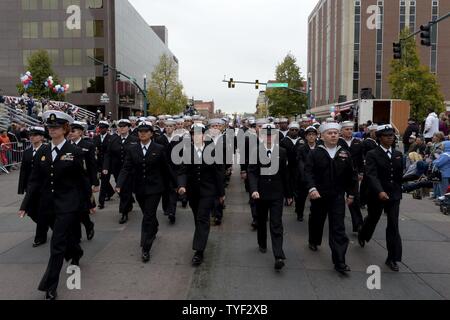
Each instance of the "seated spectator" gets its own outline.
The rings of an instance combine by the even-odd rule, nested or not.
[[[413,152],[420,154],[423,158],[424,156],[425,158],[427,145],[425,143],[424,139],[421,137],[417,137],[415,141],[410,147],[408,151],[408,153]]]
[[[447,191],[449,185],[450,173],[450,141],[447,141],[443,143],[444,147],[444,153],[440,154],[436,160],[434,160],[433,165],[441,171],[442,180],[439,186],[440,186],[440,193],[441,195],[445,195]]]
[[[403,178],[403,181],[413,181],[418,179],[427,171],[425,170],[427,169],[423,170],[423,166],[418,168],[418,165],[421,161],[423,165],[423,157],[419,154],[415,152],[411,152],[410,154],[409,152],[408,158],[406,164],[406,168],[407,168]],[[426,163],[425,166],[427,167]]]

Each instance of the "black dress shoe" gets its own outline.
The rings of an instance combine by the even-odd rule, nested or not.
[[[148,263],[150,260],[150,253],[146,251],[143,251],[142,254],[142,260],[144,263]]]
[[[193,267],[194,266],[200,266],[203,262],[204,256],[203,258],[203,253],[199,252],[196,252],[192,260]]]
[[[347,273],[351,271],[351,269],[344,263],[340,263],[335,265],[335,270],[340,273],[345,275]]]
[[[220,226],[222,224],[222,220],[217,218],[215,220],[215,226]]]
[[[122,216],[119,222],[119,224],[123,224],[127,223],[128,219],[128,214],[122,214]]]
[[[36,248],[45,244],[47,242],[45,241],[35,241],[32,246],[34,248]]]
[[[57,296],[57,292],[55,291],[47,291],[46,293],[45,300],[56,300]]]
[[[110,201],[112,196],[110,197],[106,197],[105,200],[106,202]]]
[[[365,247],[365,241],[362,236],[362,227],[360,227],[358,231],[358,241],[359,245],[363,248]]]
[[[318,251],[318,247],[317,246],[310,243],[309,244],[309,249],[314,252],[317,252]]]
[[[92,225],[92,227],[88,229],[86,229],[87,236],[87,240],[90,241],[93,239],[95,234],[94,225]]]
[[[284,263],[283,259],[277,259],[274,266],[275,270],[279,271],[283,269],[285,267],[285,263]]]
[[[259,247],[259,251],[264,254],[267,253],[267,248],[261,247]]]
[[[182,208],[187,208],[188,202],[187,201],[183,201],[182,204]]]
[[[297,216],[297,221],[302,222],[304,221],[304,217],[302,216]]]
[[[169,221],[171,225],[175,224],[176,220],[176,219],[175,215],[169,215]]]
[[[397,263],[393,261],[388,261],[390,260],[386,261],[386,265],[393,271],[395,272],[399,272],[399,267]]]
[[[255,232],[257,229],[257,227],[258,225],[256,221],[253,221],[251,225],[252,228]]]
[[[99,204],[98,206],[99,210],[101,210],[105,208],[104,204]]]

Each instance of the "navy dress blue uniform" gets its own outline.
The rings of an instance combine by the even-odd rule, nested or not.
[[[51,254],[47,269],[39,285],[39,290],[49,292],[55,292],[58,285],[60,272],[65,258],[66,260],[79,261],[83,253],[77,237],[77,231],[80,227],[80,205],[84,200],[85,177],[86,173],[83,167],[83,155],[81,149],[65,141],[61,149],[54,151],[58,154],[53,162],[52,145],[41,146],[36,155],[36,161],[31,176],[27,193],[21,206],[21,210],[28,212],[33,204],[30,200],[37,195],[40,200],[39,211],[45,213],[53,232],[51,243]]]
[[[283,226],[282,219],[284,200],[292,198],[292,191],[290,187],[288,175],[288,159],[286,150],[278,145],[273,145],[273,150],[269,150],[261,143],[252,151],[257,153],[257,155],[252,154],[250,159],[257,159],[257,163],[248,165],[248,175],[250,191],[251,196],[257,191],[261,197],[256,201],[257,219],[258,224],[257,233],[258,243],[261,250],[267,250],[267,222],[270,212],[270,230],[273,254],[276,260],[285,260],[286,258],[283,248]],[[273,158],[278,158],[278,167],[273,162]],[[266,159],[261,158],[260,152],[263,153]]]
[[[350,146],[348,144],[343,138],[340,138],[338,145],[349,152],[351,156],[354,167],[359,176],[364,176],[364,166],[363,147],[363,143],[361,139],[355,138],[352,139]],[[355,195],[353,203],[349,206],[349,210],[351,215],[352,220],[353,232],[357,232],[363,222],[363,216],[362,218],[360,199],[360,194],[359,189]]]
[[[107,153],[107,147],[113,137],[109,134],[107,132],[104,136],[98,135],[93,138],[93,142],[96,148],[97,162],[97,168],[100,174],[101,179],[100,184],[99,205],[104,208],[105,200],[110,198],[116,193],[110,183],[111,175],[109,171],[107,175],[103,175],[103,167],[106,151]]]
[[[42,144],[37,150],[32,146],[24,151],[20,171],[18,189],[18,194],[21,195],[25,194],[29,185],[29,182],[33,168],[37,158],[37,151],[44,146]],[[36,193],[29,201],[30,203],[27,215],[37,224],[34,245],[38,244],[44,244],[47,240],[47,235],[49,227],[47,219],[39,219],[39,198]]]
[[[177,181],[175,174],[170,167],[164,147],[152,141],[149,146],[144,146],[140,143],[132,145],[127,149],[125,162],[118,178],[118,183],[117,187],[121,189],[120,193],[124,192],[126,188],[130,188],[135,193],[137,201],[143,213],[141,240],[141,245],[144,252],[148,253],[151,249],[154,240],[158,231],[157,209],[163,193],[170,187],[176,186]],[[128,181],[129,176],[134,177],[131,186]]]
[[[241,159],[240,158],[241,166],[240,164],[241,169],[241,173],[245,173],[247,176],[244,182],[245,186],[245,190],[249,193],[249,204],[253,222],[252,223],[253,230],[257,228],[257,220],[256,201],[251,197],[250,190],[248,175],[248,167],[250,163],[250,155],[253,151],[252,150],[257,144],[258,139],[256,134],[252,133],[247,130],[245,133],[241,132],[240,130],[238,140],[244,142],[243,146],[239,146],[244,150],[239,150]]]
[[[309,193],[315,188],[322,197],[316,200],[311,200],[311,215],[309,221],[309,240],[310,246],[320,246],[322,242],[324,224],[328,215],[329,221],[329,243],[332,253],[332,261],[335,266],[345,265],[345,257],[349,242],[348,238],[345,231],[345,193],[348,196],[355,196],[357,189],[357,175],[353,165],[350,153],[337,145],[336,157],[332,158],[324,145],[320,145],[315,150],[311,150],[308,156],[305,167],[305,183]]]
[[[298,183],[296,187],[298,197],[296,200],[296,211],[298,220],[303,221],[305,207],[309,192],[305,185],[305,173],[304,173],[306,161],[311,150],[313,150],[318,146],[316,145],[312,148],[306,143],[302,145],[297,149],[297,157]]]
[[[383,212],[387,213],[387,221],[386,238],[388,254],[387,262],[402,262],[402,244],[399,229],[399,209],[402,196],[402,179],[404,168],[402,153],[394,149],[390,149],[388,154],[380,145],[377,148],[367,153],[366,162],[366,174],[368,182],[369,191],[368,202],[368,215],[365,220],[359,235],[360,240],[367,242],[371,240],[377,224]],[[389,196],[389,200],[383,201],[379,200],[379,194],[384,192]]]
[[[202,254],[206,248],[210,230],[210,215],[214,207],[216,198],[225,196],[224,178],[225,172],[224,165],[215,163],[209,164],[205,162],[204,154],[206,149],[211,150],[210,148],[215,149],[211,142],[205,144],[204,150],[198,149],[192,144],[185,145],[183,151],[183,155],[190,155],[190,159],[186,156],[189,161],[185,161],[180,165],[178,175],[178,184],[180,188],[186,188],[189,205],[193,212],[195,223],[195,230],[193,242],[193,250]],[[214,150],[209,153],[214,156]],[[184,142],[189,141],[185,139]]]
[[[364,171],[364,176],[362,182],[361,180],[360,193],[360,203],[361,207],[366,206],[367,202],[367,198],[369,190],[368,189],[368,183],[367,178],[365,173]],[[365,164],[367,153],[377,148],[378,147],[378,143],[373,139],[369,137],[367,137],[363,142],[363,150],[364,164]]]
[[[125,162],[126,151],[131,146],[135,146],[139,143],[139,139],[135,136],[129,135],[124,139],[118,135],[113,135],[106,151],[103,168],[113,175],[117,185],[121,170]],[[122,190],[119,196],[120,196],[119,213],[122,213],[122,218],[127,218],[123,222],[127,221],[128,213],[132,211],[133,206],[132,183],[133,185],[132,177],[130,176],[122,182]]]

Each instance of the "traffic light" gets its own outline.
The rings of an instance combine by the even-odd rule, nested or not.
[[[109,73],[109,66],[105,64],[103,66],[103,77],[107,77]]]
[[[421,45],[429,47],[431,46],[431,24],[427,24],[429,25],[421,25],[420,28],[421,32],[420,36],[422,40],[421,41]]]
[[[228,88],[235,88],[235,86],[234,79],[232,78],[230,78],[230,81],[228,83]]]
[[[259,80],[256,80],[255,85],[255,89],[258,90],[259,88],[259,84],[260,86]]]
[[[121,73],[118,71],[116,71],[116,80],[117,82],[121,81],[121,79],[120,76],[121,78]]]
[[[402,59],[402,49],[401,42],[397,43],[393,43],[393,45],[394,59],[397,60]]]

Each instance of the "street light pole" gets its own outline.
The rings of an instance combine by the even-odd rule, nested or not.
[[[148,108],[147,91],[147,77],[148,76],[144,75],[144,90],[145,94],[143,95],[144,99],[144,117],[147,117],[148,113]]]
[[[308,87],[308,110],[311,110],[311,94],[312,88],[311,77],[312,75],[310,71],[308,74],[308,79],[307,83]]]

